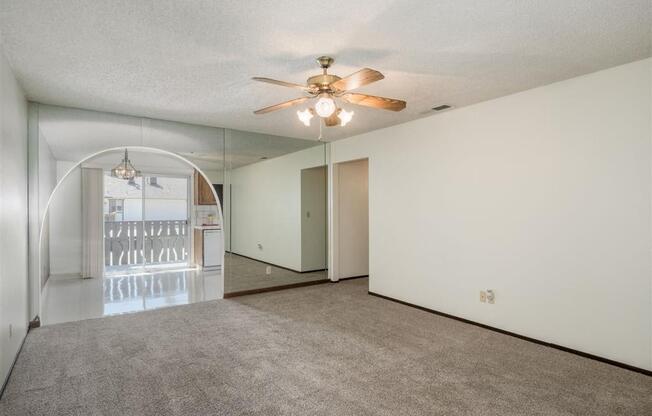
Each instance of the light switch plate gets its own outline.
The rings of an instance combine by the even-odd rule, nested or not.
[[[485,303],[487,300],[486,292],[484,291],[480,291],[480,302],[481,302]]]

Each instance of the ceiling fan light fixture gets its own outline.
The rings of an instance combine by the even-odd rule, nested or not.
[[[340,109],[340,110],[337,116],[340,120],[341,124],[341,126],[345,126],[347,124],[352,120],[354,113],[354,111],[347,111],[344,109]]]
[[[378,71],[366,67],[343,78],[327,72],[334,61],[332,57],[322,56],[316,59],[322,69],[322,73],[308,78],[304,84],[299,84],[262,77],[252,77],[253,80],[300,90],[305,94],[301,97],[283,102],[254,111],[254,114],[261,115],[295,106],[310,100],[316,100],[316,104],[307,110],[297,111],[298,118],[306,126],[310,126],[310,119],[316,114],[322,119],[318,121],[327,127],[344,126],[352,120],[354,112],[340,109],[337,104],[342,103],[398,112],[406,108],[406,101],[396,99],[370,95],[351,91],[383,79],[384,75]]]
[[[332,115],[336,111],[336,106],[334,100],[328,94],[322,94],[315,105],[315,110],[320,117],[326,118]]]
[[[297,115],[299,119],[304,125],[308,127],[310,126],[310,122],[313,117],[313,116],[312,112],[310,108],[308,108],[302,111],[297,111]]]

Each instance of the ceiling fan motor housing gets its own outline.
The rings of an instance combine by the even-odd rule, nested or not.
[[[320,92],[332,92],[330,86],[333,83],[341,79],[341,78],[335,75],[327,74],[321,74],[308,78],[307,83],[310,87],[314,88],[319,89]]]

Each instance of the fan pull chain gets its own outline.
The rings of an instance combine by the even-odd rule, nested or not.
[[[318,141],[322,141],[323,139],[322,131],[323,127],[324,120],[320,117],[319,118],[319,134]]]

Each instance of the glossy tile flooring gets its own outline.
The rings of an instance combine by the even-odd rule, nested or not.
[[[202,271],[194,269],[186,269],[174,271],[133,273],[128,275],[115,275],[99,279],[87,279],[54,277],[48,280],[44,294],[41,322],[46,325],[156,309],[170,306],[194,303],[222,298],[222,271]]]
[[[143,274],[143,265],[130,265],[128,266],[109,266],[105,267],[105,276],[109,277],[114,276],[120,276],[128,274]],[[176,271],[191,268],[186,261],[186,263],[169,263],[153,265],[147,265],[145,271],[153,273],[159,272]]]
[[[224,293],[229,293],[323,280],[327,280],[327,271],[321,271],[306,273],[298,273],[227,252],[225,256],[225,271],[202,271],[197,269],[161,270],[146,271],[134,269],[126,270],[124,274],[117,274],[121,271],[112,270],[104,279],[81,279],[75,276],[53,276],[48,280],[44,293],[42,313],[42,324],[47,325],[128,313],[139,312],[171,306],[195,303],[222,298]]]

